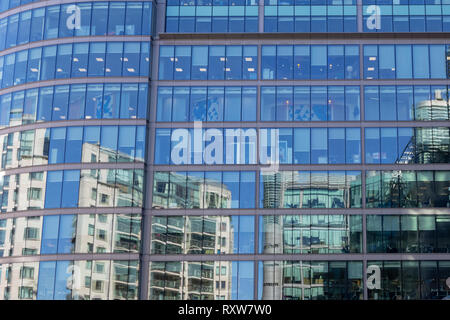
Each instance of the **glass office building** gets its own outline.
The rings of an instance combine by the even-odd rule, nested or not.
[[[0,300],[68,299],[191,300],[364,300],[441,299],[450,296],[450,0],[182,0],[148,1],[2,0],[0,10]]]

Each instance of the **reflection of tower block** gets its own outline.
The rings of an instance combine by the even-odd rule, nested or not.
[[[263,289],[262,300],[281,300],[282,296],[283,266],[281,261],[273,261],[263,263]],[[263,254],[279,254],[283,253],[283,240],[282,233],[283,225],[282,227],[283,220],[281,216],[263,216],[264,230],[264,242]]]

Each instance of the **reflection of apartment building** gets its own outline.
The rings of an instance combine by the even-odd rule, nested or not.
[[[100,261],[75,261],[73,265],[67,261],[57,273],[65,279],[66,283],[58,285],[66,291],[70,293],[67,299],[78,299],[83,300],[94,299],[109,300],[114,294],[114,299],[126,299],[127,295],[136,297],[137,291],[137,265],[129,265],[127,261],[122,262]],[[71,242],[74,247],[72,252],[94,253],[128,252],[134,247],[135,252],[139,249],[137,245],[140,241],[140,228],[132,225],[126,220],[131,217],[117,215],[114,220],[114,215],[103,215],[105,219],[96,219],[94,228],[95,215],[79,215],[74,220],[76,227],[73,231]],[[35,255],[40,254],[42,238],[43,217],[21,218],[3,220],[8,222],[7,229],[9,233],[5,234],[6,240],[0,250],[4,252],[4,256]],[[29,263],[3,264],[0,270],[0,298],[5,299],[36,299],[40,262],[31,262]],[[128,225],[126,229],[121,228],[120,224]],[[129,268],[134,271],[129,273]],[[130,244],[132,239],[134,245]]]
[[[231,299],[232,285],[232,261],[190,262],[180,262],[180,266],[174,267],[168,262],[164,268],[152,268],[151,274],[150,289],[154,299],[158,299],[159,293],[167,299],[171,297],[185,299],[197,299],[217,300]],[[186,216],[179,219],[168,219],[169,223],[159,222],[155,217],[153,221],[153,246],[161,250],[166,246],[166,253],[190,254],[222,254],[233,253],[234,239],[234,230],[230,216]],[[156,231],[161,230],[162,234]]]
[[[150,299],[159,300],[178,300],[182,299],[197,300],[228,300],[232,298],[233,282],[232,284],[233,264],[231,261],[184,261],[180,262],[170,262],[165,264],[165,267],[159,268],[154,265],[159,263],[153,263],[150,273]]]
[[[263,197],[263,206],[267,208],[301,208],[305,204],[309,207],[316,207],[323,208],[328,207],[347,208],[352,201],[351,196],[355,194],[352,190],[352,182],[346,182],[346,175],[322,175],[302,176],[296,171],[287,171],[262,175],[264,192]],[[321,253],[323,248],[343,252],[350,238],[350,227],[348,223],[342,226],[333,227],[327,224],[320,226],[320,221],[318,221],[319,226],[303,228],[301,222],[295,219],[302,219],[303,216],[294,216],[268,215],[263,217],[263,254],[284,254],[298,252]],[[283,261],[265,261],[263,267],[262,300],[276,300],[287,299],[286,292],[291,296],[296,292],[302,296],[304,289],[312,289],[311,283],[306,283],[302,274],[297,274],[298,283],[294,284],[286,282],[286,274]],[[327,240],[327,242],[311,233],[311,229],[316,233],[334,231],[339,231],[340,238]],[[315,290],[323,290],[323,284],[315,284]],[[309,200],[312,193],[316,198],[314,202]],[[299,273],[303,273],[304,267],[296,268]]]
[[[165,207],[168,202],[168,208],[187,208],[200,209],[227,208],[231,208],[231,193],[226,186],[219,181],[192,176],[185,177],[187,175],[176,173],[170,173],[170,183],[166,180],[159,181],[156,175],[155,188],[153,198],[153,207],[158,208]]]

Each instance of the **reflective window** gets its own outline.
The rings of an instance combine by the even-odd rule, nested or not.
[[[196,3],[193,1],[176,0],[167,2],[166,13],[166,32],[217,32],[221,33],[232,32],[258,32],[258,5],[256,1],[239,1],[231,3],[227,1],[200,1]]]
[[[143,76],[148,77],[150,70],[150,43],[132,42],[120,43],[112,42],[107,44],[100,42],[90,43],[64,44],[31,49],[16,52],[0,57],[0,70],[3,70],[2,88],[4,88],[29,82],[74,77],[79,77],[94,76],[98,77],[109,76]]]
[[[28,210],[48,208],[75,207],[140,207],[143,203],[143,170],[137,169],[104,169],[94,170],[82,170],[81,175],[79,170],[55,171],[26,173],[15,176],[6,176],[1,186],[0,193],[2,199],[2,212],[9,212],[17,210]],[[8,191],[10,181],[16,182],[21,185],[17,191],[17,197],[8,197]],[[93,197],[93,189],[98,189],[97,184],[101,189],[95,192]],[[107,189],[102,188],[101,185],[108,185]]]
[[[149,281],[149,300],[163,300],[165,299],[178,300],[186,299],[191,300],[247,300],[255,299],[253,294],[254,272],[254,261],[206,261],[200,262],[174,261],[166,262],[151,262],[149,268],[150,272]],[[194,290],[188,290],[184,289],[183,283],[189,283],[189,287]],[[194,279],[201,278],[201,285]],[[166,288],[175,288],[178,290],[163,290]]]
[[[213,80],[236,79],[256,79],[256,58],[256,46],[160,46],[159,80],[173,80],[206,79]],[[210,55],[206,60],[206,54]]]
[[[120,85],[112,83],[104,85],[100,84],[81,84],[63,85],[24,90],[0,96],[2,108],[0,114],[0,127],[14,126],[36,122],[41,122],[64,120],[112,118],[133,119],[145,119],[147,110],[147,94],[148,88],[147,84],[128,83]],[[251,98],[256,105],[256,99],[254,93]],[[256,87],[249,90],[256,91]],[[14,103],[11,108],[11,99]]]
[[[254,253],[254,216],[175,216],[169,217],[155,216],[152,226],[152,253],[157,254],[237,254]],[[185,241],[185,234],[192,234],[193,241],[189,243]]]
[[[190,111],[190,121],[202,120],[203,121],[255,121],[256,115],[256,87],[159,87],[158,92],[157,121],[188,121],[187,115]]]
[[[219,129],[214,128],[202,129],[163,129],[157,128],[155,140],[156,149],[155,164],[200,164],[204,161],[208,164],[255,164],[258,151],[261,164],[267,164],[271,161],[277,163],[291,164],[300,162],[316,164],[337,163],[361,163],[361,136],[359,128],[308,128],[291,130],[293,128],[259,128],[259,148],[256,148],[257,140],[257,132],[255,128],[249,128],[241,129],[237,128]],[[204,109],[195,104],[191,120],[200,119],[195,117],[199,115],[195,113],[203,110],[200,115],[204,115]],[[205,140],[198,142],[201,135],[206,136]]]
[[[261,280],[258,285],[258,299],[263,300],[363,300],[363,266],[361,261],[282,261],[260,261],[258,268],[258,274]],[[277,285],[263,281],[263,279],[274,279],[271,281],[279,281]]]
[[[243,172],[222,172],[215,173],[191,172],[187,175],[182,172],[174,172],[170,173],[164,172],[155,172],[154,179],[153,208],[183,208],[187,207],[206,208],[254,208],[255,190],[255,176],[254,172]]]
[[[357,10],[356,1],[353,0],[342,3],[342,1],[335,2],[317,1],[280,1],[266,0],[264,8],[264,32],[357,32]]]
[[[448,181],[445,180],[448,174],[448,171],[366,171],[366,207],[371,208],[378,207],[382,208],[387,207],[407,207],[411,208],[422,207],[422,208],[433,207],[439,208],[448,206]]]
[[[449,19],[449,3],[445,1],[428,0],[424,2],[423,0],[403,0],[398,2],[394,2],[381,0],[377,1],[373,0],[363,0],[363,18],[364,32],[438,32],[450,30]],[[368,10],[369,6],[375,4],[380,5],[381,21],[379,28],[369,28],[371,15],[374,11]]]
[[[2,278],[12,279],[17,284],[11,292],[2,292],[2,300],[117,300],[137,300],[138,294],[139,264],[137,260],[89,260],[65,261],[54,261],[32,262],[3,264],[1,271],[7,274],[1,274]],[[80,281],[76,283],[73,280],[73,271],[79,272]],[[80,285],[84,290],[79,290]]]
[[[448,89],[444,86],[365,86],[364,90],[365,104],[365,120],[400,121],[404,121],[419,120],[423,121],[438,120],[447,120],[449,116],[449,105],[447,95]]]
[[[415,44],[413,45],[364,45],[364,78],[369,79],[392,79],[396,78],[409,79],[446,79],[446,64],[445,60],[446,54],[446,50],[445,45],[423,45]]]
[[[359,79],[359,47],[351,45],[341,46],[311,45],[313,46],[300,45],[290,46],[270,46],[262,45],[261,70],[262,79],[266,80],[277,79]]]
[[[259,229],[260,253],[267,254],[275,254],[279,253],[290,254],[344,253],[357,253],[362,251],[362,217],[358,215],[329,215],[325,216],[313,215],[284,215],[279,217],[273,216],[261,216],[259,221],[260,225]]]
[[[361,172],[355,171],[340,172],[326,171],[282,171],[276,174],[263,173],[260,177],[260,194],[259,196],[260,208],[348,208],[352,207],[356,208],[361,207]],[[275,187],[280,184],[285,186],[281,191]]]

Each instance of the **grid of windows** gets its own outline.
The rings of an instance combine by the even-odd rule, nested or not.
[[[73,3],[43,7],[25,11],[0,19],[0,50],[8,49],[15,46],[37,41],[59,38],[82,36],[97,36],[106,35],[110,36],[119,35],[151,35],[152,23],[151,19],[152,13],[152,2],[118,2],[93,2]],[[74,14],[73,5],[77,5],[80,10],[80,26],[72,29],[68,28],[67,23],[72,22],[70,17]]]
[[[258,1],[254,0],[200,0],[196,1],[190,0],[168,0],[166,8],[166,32],[180,32],[184,33],[199,32],[203,33],[208,32],[226,33],[227,32],[258,32]]]
[[[220,172],[212,171],[204,172],[200,171],[194,172],[161,172],[159,171],[154,173],[153,190],[153,200],[152,205],[153,209],[164,209],[168,208],[175,209],[206,209],[221,208],[225,209],[244,208],[255,208],[255,171],[246,171]]]
[[[450,205],[450,171],[366,171],[366,208],[448,208]]]
[[[404,164],[413,163],[425,164],[430,163],[450,163],[449,144],[449,127],[417,128],[403,128],[366,128],[365,131],[365,163],[375,164],[396,163],[400,163]]]
[[[223,140],[223,146],[217,146],[217,140],[209,139],[203,142],[203,146],[197,146],[198,142],[194,140],[197,132],[195,129],[184,129],[188,135],[180,138],[178,134],[182,129],[156,129],[155,144],[157,148],[155,155],[155,164],[199,164],[203,163],[212,164],[257,164],[257,135],[259,135],[259,163],[268,164],[275,158],[274,153],[277,155],[279,164],[332,164],[361,163],[361,128],[262,128],[257,131],[253,128],[241,129],[237,128],[217,129],[204,129],[203,135],[208,135],[213,131],[215,136]],[[196,153],[201,152],[200,148],[204,149],[202,159],[198,159]],[[214,148],[215,154],[208,150]],[[234,146],[235,141],[241,145]]]
[[[160,46],[159,61],[159,80],[257,80],[257,65],[258,61],[257,46],[251,46],[247,45],[243,46],[227,46],[223,45],[209,46],[165,46]]]
[[[356,0],[337,1],[317,0],[265,0],[264,13],[264,32],[357,32],[357,11]]]
[[[238,87],[232,86],[222,87],[216,86],[202,87],[198,86],[194,87],[184,87],[179,86],[175,87],[158,87],[157,122],[170,122],[203,121],[210,122],[233,121],[256,121],[257,95],[257,87]]]
[[[410,121],[414,120],[419,121],[449,120],[450,111],[448,93],[450,92],[448,86],[444,85],[406,85],[402,86],[364,86],[365,110],[365,121]]]
[[[255,253],[255,230],[255,216],[249,216],[154,216],[152,219],[152,254],[250,254]]]
[[[143,207],[143,169],[88,169],[86,170],[65,170],[24,173],[13,175],[5,175],[0,186],[1,211],[6,212],[55,208],[110,207]],[[41,189],[39,197],[30,196],[35,189]],[[94,200],[92,196],[93,191],[96,196]]]
[[[87,119],[110,119],[114,118],[129,119],[145,119],[147,115],[148,84],[144,83],[110,83],[106,84],[98,83],[94,84],[76,84],[44,87],[17,91],[0,95],[0,128],[16,126],[40,122]]]
[[[450,218],[444,215],[367,215],[367,248],[369,253],[450,253],[450,236],[448,232],[450,225]]]
[[[4,285],[0,286],[0,292],[2,300],[136,300],[138,296],[139,260],[63,260],[51,261],[14,263],[0,265],[0,279],[8,279],[13,283],[20,284],[16,287],[8,288]],[[80,281],[74,281],[74,272],[79,272]],[[30,279],[26,278],[23,271],[26,267],[29,271]]]
[[[363,300],[363,265],[361,261],[293,261],[260,261],[258,267],[260,280],[258,283],[258,299],[263,300]]]
[[[9,87],[30,82],[57,79],[85,77],[98,77],[121,76],[133,77],[142,76],[149,77],[150,43],[146,42],[92,42],[88,43],[62,44],[35,48],[12,53],[0,57],[0,74],[2,78],[1,88]]]
[[[135,299],[139,296],[153,299],[440,299],[448,295],[449,216],[446,211],[450,207],[449,108],[450,45],[442,33],[449,30],[450,0],[264,0],[169,0],[160,6],[146,0],[42,2],[12,11],[1,12],[32,0],[11,0],[0,3],[0,127],[1,170],[0,179],[0,208],[6,218],[0,217],[0,257],[1,262],[25,255],[28,261],[38,260],[37,255],[70,254],[65,260],[4,264],[0,268],[0,299]],[[79,261],[78,267],[89,270],[80,277],[83,291],[73,292],[63,271],[74,267],[79,254],[92,254],[94,261]],[[81,26],[70,31],[65,25],[73,2],[81,7]],[[370,289],[368,269],[381,267],[381,289]],[[138,258],[146,264],[141,280],[150,282],[138,287]],[[379,8],[382,28],[370,28]],[[149,228],[141,240],[141,224]],[[157,63],[150,78],[150,63]],[[156,48],[150,61],[150,45]],[[158,25],[152,16],[157,9]],[[144,182],[145,171],[152,181]],[[415,32],[409,39],[403,32]],[[152,80],[152,91],[145,81]]]
[[[90,163],[107,162],[111,163],[134,162],[144,162],[145,150],[145,126],[108,126],[82,126],[50,128],[21,131],[0,135],[0,148],[3,152],[0,161],[0,169],[9,169],[39,165],[65,163]]]
[[[188,261],[170,261],[164,262],[152,261],[149,267],[149,288],[148,298],[151,300],[180,300],[184,299],[189,300],[250,300],[255,298],[253,291],[253,285],[255,278],[253,261],[204,261],[200,262]],[[226,282],[218,288],[215,284],[218,280],[221,283]]]
[[[361,253],[363,249],[362,246],[362,215],[312,215],[265,215],[259,217],[259,225],[260,225],[258,238],[259,244],[259,249],[261,254],[324,254]],[[274,238],[276,243],[274,247]]]
[[[263,45],[261,50],[262,54],[261,61],[261,79],[266,80],[270,80],[275,79],[279,80],[324,79],[359,79],[359,45]]]
[[[449,51],[450,46],[442,44],[433,45],[419,44],[392,44],[388,45],[364,45],[364,79],[443,79],[447,78],[446,69],[447,52]]]
[[[361,171],[280,171],[275,173],[267,172],[260,173],[259,200],[259,208],[288,208],[292,209],[313,208],[362,208],[362,188]]]
[[[2,247],[8,249],[3,251],[2,257],[34,254],[38,255],[53,254],[88,253],[139,253],[141,233],[140,225],[142,216],[135,214],[65,214],[67,215],[33,216],[2,220],[8,228],[8,236],[7,241],[3,243]],[[35,232],[31,237],[30,229]]]
[[[363,0],[363,21],[366,22],[375,11],[370,10],[370,5],[378,5],[380,16],[380,29],[368,28],[368,23],[363,23],[364,28],[364,32],[450,32],[450,2],[447,0],[401,0],[397,1],[387,0]]]
[[[261,89],[261,121],[360,121],[360,86],[321,86],[269,87],[263,86]]]
[[[404,300],[431,299],[442,299],[449,295],[450,291],[446,282],[450,275],[450,261],[368,261],[368,265],[378,266],[381,271],[381,284],[380,289],[369,290],[369,300],[396,300],[400,299]]]

